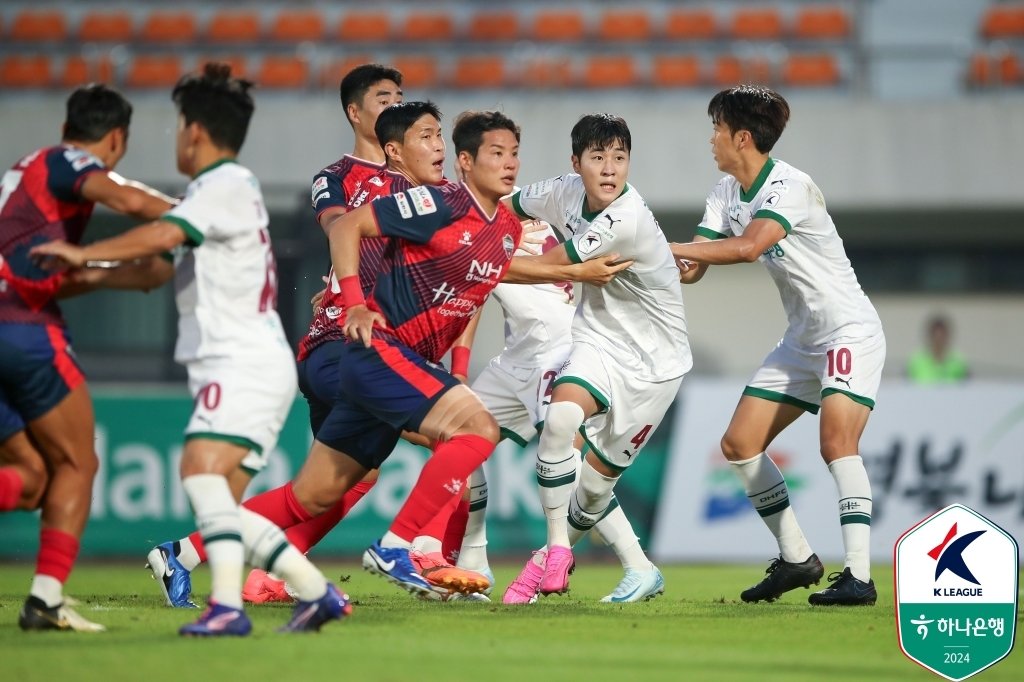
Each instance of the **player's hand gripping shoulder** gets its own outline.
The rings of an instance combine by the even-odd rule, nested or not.
[[[608,284],[621,272],[627,269],[633,264],[633,260],[620,261],[617,252],[603,256],[595,258],[570,266],[577,269],[569,279],[587,283],[600,287]]]
[[[546,241],[546,237],[544,233],[546,230],[545,222],[531,219],[521,221],[522,228],[521,237],[517,248],[531,255],[540,255],[543,251],[543,247]]]

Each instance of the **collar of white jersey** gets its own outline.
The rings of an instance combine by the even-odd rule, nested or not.
[[[740,198],[743,203],[748,203],[753,200],[764,184],[775,165],[775,160],[769,157],[752,184],[750,189],[745,191],[740,186]]]
[[[581,208],[581,217],[589,223],[592,223],[602,212],[608,208],[592,212],[586,210],[586,193],[584,193]],[[624,185],[623,189],[618,196],[614,199],[612,203],[616,201],[630,190],[630,186],[627,181]]]

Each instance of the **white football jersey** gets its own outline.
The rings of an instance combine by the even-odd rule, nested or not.
[[[276,268],[268,231],[268,218],[258,180],[248,169],[232,161],[222,161],[198,174],[188,186],[185,197],[180,204],[164,215],[163,220],[179,225],[188,235],[188,243],[175,252],[175,286],[179,320],[179,330],[174,359],[182,364],[219,357],[256,358],[289,349],[276,308],[277,288]]]
[[[704,216],[696,234],[714,239],[741,234],[754,218],[769,218],[781,223],[787,236],[759,257],[768,270],[780,293],[789,324],[785,337],[802,346],[818,346],[842,338],[865,338],[881,333],[881,323],[876,311],[859,284],[819,189],[807,174],[780,160],[770,158],[748,192],[743,192],[737,180],[729,175],[719,181],[708,197]]]
[[[535,366],[539,357],[561,346],[568,346],[571,342],[571,327],[575,309],[574,287],[572,282],[567,282],[526,285],[502,283],[495,288],[492,295],[502,308],[505,328],[505,345],[500,358],[517,366]],[[541,251],[546,251],[559,243],[550,226],[546,225],[544,231],[535,234],[546,239]],[[528,255],[525,251],[520,251],[515,255]]]
[[[520,214],[548,221],[562,236],[570,258],[578,262],[613,253],[636,262],[603,288],[584,283],[572,328],[574,340],[583,339],[604,349],[630,371],[637,380],[659,382],[682,376],[692,367],[692,360],[688,341],[679,273],[665,237],[653,215],[637,191],[628,185],[620,196],[605,209],[596,214],[585,212],[585,192],[582,177],[573,173],[529,185],[513,196],[513,205]]]

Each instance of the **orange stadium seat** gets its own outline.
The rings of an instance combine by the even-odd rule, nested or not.
[[[204,65],[211,62],[220,62],[228,64],[231,68],[231,74],[233,77],[246,78],[250,78],[246,57],[242,55],[233,54],[231,55],[208,55],[199,58],[196,63],[196,70],[201,71]]]
[[[667,15],[664,25],[664,38],[671,40],[709,40],[717,37],[718,31],[715,14],[708,10],[680,10],[671,12]]]
[[[309,62],[303,59],[291,56],[278,56],[270,55],[263,58],[256,81],[259,85],[265,88],[305,88],[309,82]]]
[[[141,55],[136,57],[129,67],[125,81],[126,86],[130,88],[169,88],[175,85],[182,74],[182,68],[180,58],[174,55]]]
[[[451,81],[453,87],[465,89],[484,88],[495,88],[505,85],[505,69],[504,60],[498,56],[467,56],[459,58],[455,65]]]
[[[780,38],[782,34],[782,21],[778,10],[773,8],[750,8],[748,9],[738,9],[733,16],[730,26],[730,34],[734,39],[749,40],[775,40]]]
[[[339,89],[341,81],[347,73],[356,67],[363,64],[372,63],[376,61],[374,57],[370,55],[357,55],[331,61],[324,65],[321,70],[318,79],[319,84],[324,87]]]
[[[799,8],[793,28],[793,36],[800,39],[815,40],[836,40],[848,38],[851,33],[851,21],[844,9],[840,7],[819,7],[812,6]]]
[[[90,66],[87,60],[83,56],[78,55],[74,56],[69,56],[65,61],[63,70],[56,83],[65,88],[73,88],[90,82],[94,79],[90,76]]]
[[[640,10],[610,10],[601,15],[597,33],[599,38],[606,41],[648,41],[652,35],[650,19],[646,11]]]
[[[554,42],[577,42],[583,40],[585,29],[584,16],[578,11],[540,11],[534,17],[529,37],[537,41]]]
[[[36,56],[26,56],[12,55],[4,58],[0,65],[0,86],[19,88],[36,88],[49,86],[51,81],[51,65],[49,57],[40,55]]]
[[[1016,53],[1007,51],[998,58],[998,75],[1003,84],[1008,85],[1014,85],[1021,82],[1024,77],[1019,59]]]
[[[398,39],[410,42],[446,42],[451,40],[453,35],[453,20],[447,13],[439,12],[413,12],[406,16],[398,32]]]
[[[190,12],[153,12],[145,19],[138,37],[145,42],[160,43],[190,43],[195,41],[197,34],[197,23],[195,18]]]
[[[789,57],[784,65],[782,78],[784,83],[791,86],[816,87],[828,87],[837,85],[840,81],[840,72],[834,56],[829,54],[797,54]]]
[[[436,59],[431,56],[403,56],[393,59],[392,66],[401,72],[403,77],[403,88],[430,88],[436,86],[438,79],[438,69]]]
[[[133,20],[132,15],[126,12],[93,12],[85,15],[79,25],[77,36],[80,41],[87,42],[129,42],[133,36]]]
[[[255,12],[225,11],[214,14],[207,25],[204,36],[207,41],[213,43],[249,43],[256,42],[260,36],[260,15]]]
[[[613,56],[601,55],[595,55],[588,60],[585,66],[582,81],[582,85],[589,88],[605,88],[628,87],[638,84],[636,70],[632,58],[627,55],[617,55]]]
[[[286,42],[318,41],[323,38],[325,31],[325,26],[323,17],[318,11],[284,10],[274,18],[268,33],[270,39],[275,41]]]
[[[68,34],[66,18],[62,12],[51,10],[40,11],[24,10],[14,17],[10,30],[9,39],[14,41],[35,42],[55,42],[65,40]]]
[[[655,86],[668,87],[691,87],[700,84],[700,63],[697,57],[692,55],[656,55],[652,61],[652,81]]]
[[[519,20],[519,14],[515,12],[488,12],[476,14],[471,17],[465,37],[469,40],[484,41],[506,41],[515,40],[520,37]]]
[[[728,87],[742,83],[744,79],[744,74],[743,65],[739,58],[733,55],[721,55],[715,59],[712,74],[713,83],[717,86],[722,87]]]
[[[573,79],[573,72],[572,65],[568,58],[557,58],[547,59],[539,58],[528,60],[522,67],[518,81],[520,86],[526,88],[562,88],[572,85]]]
[[[385,12],[352,12],[343,16],[338,26],[337,35],[342,41],[359,42],[385,42],[390,36],[390,16]]]
[[[979,52],[972,55],[969,63],[967,79],[970,86],[977,87],[985,87],[991,84],[993,78],[992,59],[987,53]]]
[[[982,19],[981,30],[983,37],[990,39],[1024,37],[1024,5],[1008,6],[994,5],[988,9]]]

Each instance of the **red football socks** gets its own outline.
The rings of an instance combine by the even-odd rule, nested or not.
[[[24,482],[21,477],[13,467],[2,467],[0,470],[0,512],[14,510],[17,506],[24,486]]]
[[[40,534],[40,547],[37,555],[36,574],[53,577],[61,583],[65,583],[72,569],[79,550],[79,540],[67,532],[55,529],[41,529]]]

